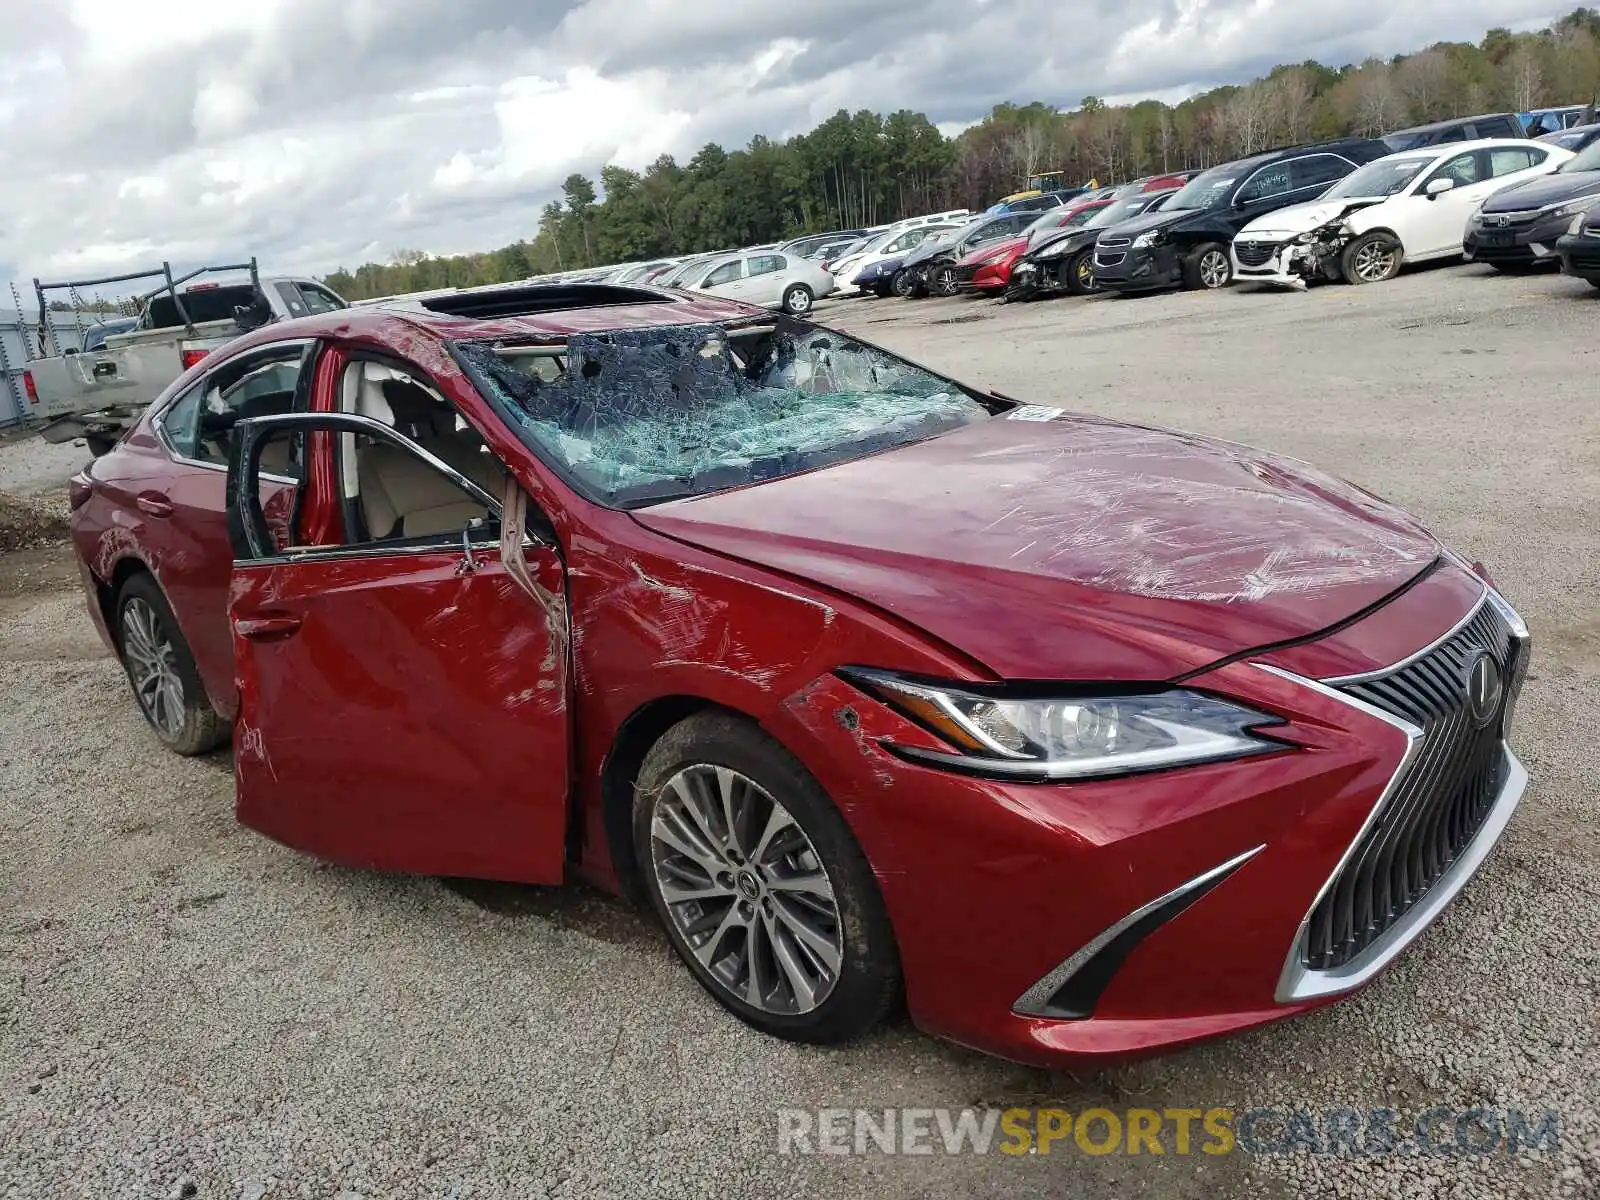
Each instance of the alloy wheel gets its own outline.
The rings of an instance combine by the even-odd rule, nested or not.
[[[138,702],[151,723],[166,737],[175,738],[181,733],[185,722],[184,684],[178,668],[176,651],[160,617],[143,599],[133,598],[123,605],[121,612],[121,643],[125,662]]]
[[[950,267],[942,267],[936,273],[934,279],[935,290],[942,296],[949,296],[954,294],[956,290],[956,274],[954,269]]]
[[[1084,254],[1079,259],[1075,268],[1075,275],[1080,286],[1086,291],[1092,291],[1096,287],[1093,270],[1092,255]]]
[[[837,982],[843,959],[842,927],[832,882],[810,838],[781,803],[749,777],[726,767],[694,764],[672,775],[657,796],[650,823],[650,859],[656,886],[674,929],[713,981],[736,1000],[768,1014],[795,1015],[812,1011],[825,1001]]]
[[[1228,280],[1230,265],[1225,254],[1218,250],[1209,250],[1200,259],[1198,273],[1203,286],[1208,289],[1216,289],[1222,287]]]
[[[1353,265],[1355,273],[1364,282],[1376,282],[1385,280],[1394,273],[1396,266],[1396,252],[1393,246],[1380,242],[1374,241],[1360,247],[1355,256]]]
[[[800,314],[809,310],[811,306],[811,295],[804,287],[797,287],[791,290],[788,299],[788,311],[792,314]]]

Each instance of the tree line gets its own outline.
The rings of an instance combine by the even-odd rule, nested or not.
[[[1069,182],[1118,181],[1156,172],[1208,166],[1277,146],[1349,135],[1366,136],[1458,115],[1590,102],[1600,93],[1600,11],[1582,6],[1542,31],[1523,33],[1491,28],[1479,43],[1438,43],[1411,54],[1331,68],[1315,61],[1282,65],[1246,84],[1217,87],[1172,106],[1154,100],[1118,107],[1089,95],[1070,111],[1042,101],[998,104],[981,122],[948,139],[920,112],[840,111],[808,133],[779,142],[759,135],[739,151],[708,143],[684,165],[665,154],[641,172],[607,165],[597,181],[574,173],[521,240],[486,253],[438,257],[419,250],[397,250],[388,262],[335,271],[324,281],[350,300],[437,288],[507,282],[539,274],[776,241],[810,232],[875,225],[918,213],[956,207],[982,209],[1041,170],[1063,170]]]

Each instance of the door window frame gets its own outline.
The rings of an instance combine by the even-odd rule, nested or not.
[[[227,507],[235,567],[350,558],[366,558],[463,550],[468,546],[499,547],[502,501],[398,430],[374,418],[344,412],[296,412],[241,421],[229,465]],[[259,496],[259,482],[253,490],[248,483],[261,477],[260,457],[272,434],[286,429],[308,441],[304,435],[315,432],[363,434],[394,445],[445,476],[474,503],[482,503],[489,515],[480,526],[459,531],[339,545],[277,548]],[[303,497],[297,492],[294,508],[298,513]],[[290,482],[302,491],[309,484],[296,480]]]
[[[318,362],[324,349],[318,338],[295,338],[256,347],[243,354],[232,356],[208,368],[200,378],[162,403],[152,417],[151,428],[159,445],[173,462],[186,466],[227,473],[230,465],[186,455],[174,444],[164,422],[168,414],[190,396],[198,393],[202,400],[218,372],[241,367],[248,373],[250,363],[256,360],[278,359],[287,348],[300,347],[301,362],[292,404],[292,414],[302,414],[310,411],[310,393]],[[259,477],[281,483],[300,485],[304,479],[271,472],[261,472]],[[302,476],[307,464],[302,463]]]

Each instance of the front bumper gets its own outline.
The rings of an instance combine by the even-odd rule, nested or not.
[[[899,943],[911,1016],[927,1031],[1014,1061],[1058,1067],[1086,1058],[1150,1053],[1255,1026],[1329,1003],[1363,985],[1405,949],[1473,875],[1502,833],[1528,778],[1509,750],[1483,822],[1456,859],[1405,914],[1353,958],[1325,968],[1306,966],[1307,927],[1327,893],[1415,760],[1416,737],[1395,720],[1300,672],[1375,648],[1392,646],[1437,619],[1438,602],[1465,595],[1467,581],[1432,580],[1321,644],[1232,663],[1187,682],[1285,717],[1283,752],[1143,776],[1059,785],[1001,783],[913,765],[882,748],[885,741],[937,750],[936,739],[832,677],[791,699],[772,726],[833,796],[873,865]],[[1081,1001],[1087,1014],[1062,1011]]]
[[[1305,290],[1307,282],[1303,268],[1308,252],[1305,246],[1296,244],[1286,239],[1246,241],[1242,247],[1237,238],[1230,249],[1236,283],[1256,283]]]
[[[1134,292],[1176,287],[1182,280],[1178,251],[1175,246],[1163,244],[1136,248],[1131,245],[1108,244],[1103,237],[1096,248],[1094,263],[1095,280],[1102,290]]]
[[[1557,217],[1543,216],[1537,213],[1508,213],[1504,214],[1490,214],[1485,223],[1469,223],[1463,242],[1463,255],[1469,261],[1505,265],[1520,265],[1557,261],[1557,241],[1565,234],[1573,219],[1572,213]],[[1500,217],[1506,217],[1507,225],[1498,224]]]
[[[1557,251],[1564,274],[1592,281],[1600,281],[1600,233],[1588,232],[1586,226],[1586,231],[1577,235],[1564,235],[1557,241]]]

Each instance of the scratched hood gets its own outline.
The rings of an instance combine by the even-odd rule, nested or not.
[[[1384,197],[1375,197],[1311,202],[1289,206],[1259,218],[1245,226],[1238,236],[1239,240],[1265,239],[1309,232],[1331,222],[1350,211],[1383,203]]]
[[[961,650],[1003,679],[1165,679],[1256,647],[1317,633],[1381,600],[1420,573],[1440,552],[1435,540],[1403,512],[1303,464],[1215,440],[1031,407],[890,452],[746,488],[634,510],[635,519],[659,533],[851,594]]]

